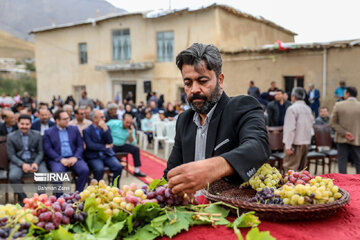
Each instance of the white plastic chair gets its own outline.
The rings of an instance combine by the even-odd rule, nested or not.
[[[160,120],[159,114],[157,112],[155,115],[154,113],[151,117],[154,123],[157,122],[161,121]]]
[[[176,123],[175,121],[171,121],[171,122],[166,123],[166,138],[165,142],[164,159],[166,160],[168,158],[169,154],[170,145],[175,143],[176,127]]]
[[[154,154],[157,155],[158,153],[159,141],[165,141],[167,137],[166,137],[164,133],[165,133],[165,123],[160,121],[161,122],[155,122],[154,125]]]

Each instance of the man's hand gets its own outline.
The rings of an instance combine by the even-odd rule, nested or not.
[[[295,153],[294,152],[292,149],[286,149],[285,151],[287,155],[291,155]]]
[[[62,158],[60,161],[63,166],[68,167],[70,163],[70,162],[68,158]]]
[[[348,132],[345,133],[345,137],[348,141],[352,142],[350,141],[354,141],[355,138],[352,133]]]
[[[105,148],[109,149],[107,148],[113,148],[113,144],[105,144]]]
[[[69,158],[70,166],[74,166],[76,163],[78,159],[75,157],[71,157]]]
[[[105,122],[106,121],[100,120],[99,125],[104,131],[107,131],[108,129],[108,127]]]
[[[37,172],[38,170],[38,164],[37,163],[33,163],[31,166],[32,172]]]
[[[32,169],[30,165],[26,163],[24,163],[23,165],[22,163],[22,168],[23,172],[27,173],[31,173],[32,171]]]
[[[177,167],[169,171],[167,176],[168,180],[169,186],[174,194],[179,194],[186,193],[188,194],[193,193],[207,186],[214,181],[226,176],[232,175],[235,171],[233,169],[225,159],[221,157],[213,157],[213,158],[202,160],[184,164]]]

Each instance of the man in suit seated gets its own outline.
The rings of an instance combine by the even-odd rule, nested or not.
[[[28,115],[20,115],[18,119],[18,129],[20,129],[9,134],[7,140],[7,150],[10,161],[9,172],[9,180],[18,196],[18,198],[20,205],[23,205],[23,200],[26,196],[21,185],[21,179],[24,175],[28,175],[35,172],[39,172],[44,173],[48,172],[45,162],[43,160],[43,150],[42,139],[39,132],[31,129],[31,117]]]
[[[106,125],[104,113],[100,110],[95,110],[91,113],[90,118],[92,121],[92,125],[83,130],[83,136],[86,146],[87,146],[84,155],[87,162],[91,169],[93,170],[94,178],[98,180],[102,180],[104,173],[104,165],[108,166],[114,175],[114,181],[117,176],[121,176],[122,166],[120,162],[115,158],[115,154],[112,148],[113,146],[113,141],[110,128]]]
[[[145,177],[146,175],[140,171],[141,162],[140,159],[140,150],[136,145],[135,147],[136,141],[136,137],[134,127],[132,124],[133,117],[131,113],[125,112],[122,120],[117,120],[113,119],[108,122],[107,123],[111,130],[113,138],[113,145],[114,143],[113,150],[116,152],[128,152],[133,155],[134,163],[134,176],[141,177]],[[128,145],[127,141],[130,143]]]
[[[55,111],[54,118],[57,124],[45,131],[43,142],[44,144],[44,151],[48,159],[48,163],[52,172],[65,172],[70,170],[77,175],[76,190],[80,192],[84,189],[89,175],[89,169],[86,163],[82,158],[83,148],[83,142],[79,131],[76,126],[69,126],[69,115],[63,110]]]
[[[2,119],[5,121],[2,123],[0,123],[0,136],[6,136],[10,133],[17,130],[18,128],[16,122],[14,113],[10,110],[3,110],[2,117]]]
[[[222,72],[222,60],[219,50],[213,45],[195,43],[187,49],[179,53],[176,59],[176,63],[182,75],[186,95],[191,108],[182,113],[177,119],[175,142],[164,173],[174,194],[192,193],[205,187],[217,180],[222,179],[236,185],[248,180],[269,157],[270,151],[262,106],[255,98],[248,96],[240,96],[229,98],[223,90],[224,76]]]
[[[41,107],[39,110],[39,120],[36,121],[32,123],[31,129],[39,131],[41,136],[43,136],[46,130],[55,125],[55,123],[54,122],[50,120],[50,114],[49,110],[45,107]]]

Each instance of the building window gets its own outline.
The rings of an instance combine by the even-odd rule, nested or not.
[[[79,46],[79,52],[80,60],[80,64],[87,64],[88,60],[87,59],[87,44],[85,43],[80,43]]]
[[[112,32],[113,50],[113,60],[122,62],[127,61],[131,59],[131,46],[130,35],[130,31],[129,29],[126,29],[122,30],[116,30]]]
[[[174,33],[172,32],[158,32],[157,35],[157,60],[160,62],[169,62],[173,60]]]

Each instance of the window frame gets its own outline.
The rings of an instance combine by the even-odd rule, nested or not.
[[[79,48],[79,63],[82,64],[87,64],[88,62],[88,51],[87,44],[86,42],[82,42],[78,44]],[[85,46],[85,50],[87,50],[85,52],[83,51],[82,50],[82,46]],[[82,55],[85,54],[85,57]]]
[[[115,29],[111,31],[112,51],[112,61],[117,62],[129,62],[131,59],[132,52],[131,51],[131,33],[130,28],[127,28],[123,29]],[[116,37],[119,37],[117,46],[115,46],[114,35],[117,31],[120,34]],[[115,53],[115,47],[118,47],[118,54]],[[122,46],[122,45],[124,42],[128,44],[124,46]],[[124,53],[121,52],[124,51]],[[115,56],[117,55],[118,57]]]
[[[156,45],[157,45],[156,49],[157,61],[160,62],[172,62],[174,58],[174,31],[160,31],[156,32]],[[160,42],[162,45],[162,51],[158,48],[160,48]],[[169,47],[171,47],[170,51],[169,48]],[[171,33],[171,37],[169,36]]]

